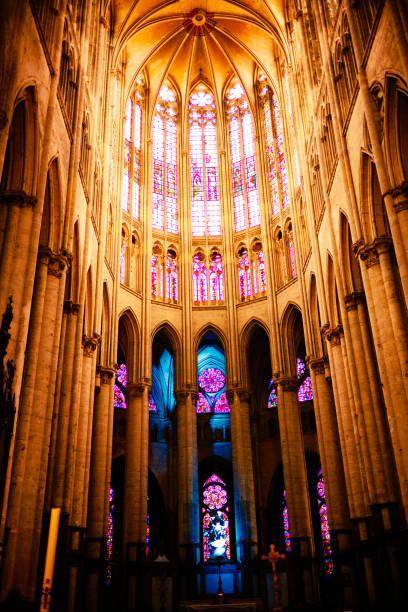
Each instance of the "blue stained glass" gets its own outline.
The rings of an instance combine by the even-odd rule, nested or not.
[[[231,559],[230,527],[228,513],[228,495],[223,481],[214,474],[206,482],[203,487],[202,524],[203,548],[203,560],[206,562],[211,559]]]

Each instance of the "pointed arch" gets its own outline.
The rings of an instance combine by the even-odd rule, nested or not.
[[[228,387],[228,381],[231,380],[231,361],[229,343],[225,334],[220,327],[212,323],[206,323],[197,331],[193,339],[193,354],[196,355],[202,341],[207,333],[211,333],[216,336],[221,344],[224,353],[225,363],[225,370],[227,385]],[[194,375],[193,379],[197,380],[197,365],[195,360],[194,365]]]
[[[118,327],[118,344],[125,358],[128,372],[128,381],[133,382],[137,381],[140,375],[140,359],[138,358],[140,345],[140,328],[135,315],[132,309],[128,307],[120,313]]]
[[[37,119],[35,110],[36,104],[34,86],[28,86],[17,96],[10,125],[8,138],[0,186],[0,192],[11,192],[22,197],[35,195],[38,154],[37,149]]]
[[[361,274],[358,261],[353,252],[352,241],[350,227],[348,220],[344,212],[340,212],[340,253],[347,294],[355,292],[361,292],[363,288]]]
[[[112,338],[111,329],[111,309],[108,284],[104,281],[103,285],[102,300],[102,309],[101,332],[101,348],[100,361],[103,366],[107,366],[110,362]]]
[[[314,273],[312,273],[310,279],[309,299],[309,303],[311,318],[312,331],[313,353],[316,358],[320,358],[325,350],[325,343],[323,343],[322,338],[321,329],[322,325],[320,311],[316,277]]]
[[[258,354],[262,361],[258,365],[262,367],[257,368],[255,355],[253,355],[252,363],[254,364],[261,378],[265,378],[264,374],[266,368],[269,374],[265,377],[271,379],[271,373],[272,369],[270,353],[270,331],[266,323],[258,318],[253,317],[249,320],[241,331],[239,341],[241,348],[241,353],[244,357],[241,364],[241,375],[242,385],[244,389],[249,389],[251,381],[253,377],[253,371],[251,377],[251,361],[249,357],[249,348],[251,344],[257,336],[264,336],[268,344],[267,354]],[[258,391],[266,393],[269,380],[259,380],[257,386],[259,387]],[[261,385],[263,381],[266,385]]]
[[[180,335],[171,322],[165,321],[159,324],[151,331],[152,347],[157,339],[163,347],[166,348],[173,358],[174,366],[174,389],[176,390],[181,388],[182,384],[181,362],[182,346]]]
[[[284,370],[288,375],[295,376],[296,374],[296,361],[299,344],[304,338],[302,314],[300,306],[293,302],[289,302],[286,306],[283,313],[280,324],[281,330],[283,359],[284,365]]]
[[[408,179],[408,87],[405,81],[398,75],[393,75],[387,74],[385,80],[385,85],[384,89],[385,93],[385,130],[386,156],[392,185],[396,187]]]
[[[334,267],[333,258],[329,252],[327,255],[327,286],[328,306],[328,310],[329,320],[331,327],[335,327],[341,323],[341,319],[339,306],[337,286]]]

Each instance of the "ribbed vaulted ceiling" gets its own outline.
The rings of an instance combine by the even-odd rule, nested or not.
[[[260,66],[273,81],[273,61],[279,50],[283,51],[285,47],[285,36],[283,10],[283,0],[255,0],[243,2],[236,0],[169,0],[165,1],[127,0],[116,0],[114,7],[114,64],[124,61],[126,66],[126,90],[128,94],[137,75],[143,70],[149,86],[149,110],[151,114],[155,106],[158,93],[165,79],[169,78],[178,90],[183,103],[197,81],[202,80],[208,84],[215,93],[218,105],[221,103],[225,85],[234,73],[241,81],[252,105],[254,98],[253,82],[256,68]]]

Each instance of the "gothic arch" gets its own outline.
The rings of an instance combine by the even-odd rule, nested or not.
[[[119,314],[118,333],[118,343],[126,359],[126,363],[128,370],[128,382],[134,382],[140,377],[140,358],[139,360],[140,333],[139,326],[136,317],[131,308],[127,308]]]
[[[328,252],[327,257],[327,284],[328,308],[329,322],[332,327],[336,327],[341,321],[338,299],[338,293],[333,260],[332,256]]]
[[[6,151],[1,180],[1,191],[12,192],[19,196],[34,196],[36,188],[37,162],[38,158],[37,143],[37,127],[36,98],[34,86],[27,86],[16,98],[13,114],[10,124]]]
[[[83,333],[87,336],[92,336],[94,323],[93,318],[94,308],[93,281],[92,268],[90,265],[87,272],[86,281],[86,286],[84,300],[84,320]]]
[[[289,302],[286,306],[282,316],[280,326],[281,330],[282,344],[282,354],[284,371],[287,375],[294,376],[296,375],[296,366],[297,348],[301,340],[301,336],[304,337],[303,324],[301,309],[295,302]]]
[[[228,389],[228,384],[231,380],[232,371],[231,373],[230,345],[224,333],[219,327],[211,323],[207,323],[197,331],[193,340],[193,355],[196,356],[202,340],[208,332],[212,333],[217,337],[221,344],[224,352],[225,364],[225,372]],[[193,380],[197,380],[197,360],[194,358],[193,365]]]
[[[102,365],[107,365],[110,361],[112,337],[111,330],[111,313],[109,293],[109,289],[105,281],[103,284],[102,310],[101,333],[101,348],[100,361]]]
[[[176,329],[168,320],[157,325],[153,330],[151,335],[152,343],[152,347],[153,347],[155,340],[159,338],[164,346],[169,352],[173,358],[174,364],[174,389],[176,390],[182,387],[181,358],[182,353],[180,336]]]
[[[62,240],[63,214],[63,210],[61,196],[61,187],[59,165],[58,158],[54,158],[50,163],[47,175],[44,197],[44,201],[41,227],[39,245],[41,247],[48,247],[55,251],[61,246]]]
[[[266,337],[268,348],[268,354],[263,356],[261,361],[263,365],[269,366],[268,376],[270,377],[272,369],[270,350],[270,331],[266,323],[257,318],[253,317],[250,321],[247,322],[240,335],[240,340],[239,344],[241,348],[240,353],[242,355],[241,366],[241,377],[242,387],[245,389],[249,389],[251,385],[251,374],[250,372],[248,354],[251,343],[255,340],[257,333],[261,332]],[[266,393],[266,389],[261,389],[261,384],[259,390]]]
[[[324,345],[322,341],[321,330],[322,325],[319,304],[319,298],[317,288],[316,276],[313,272],[310,277],[309,296],[309,304],[310,310],[312,331],[313,353],[316,358],[320,358],[324,349]]]
[[[354,292],[361,292],[363,288],[362,283],[361,274],[358,261],[352,250],[352,242],[350,224],[344,212],[340,212],[340,253],[347,294],[350,294]]]
[[[408,88],[406,83],[400,76],[387,74],[385,78],[385,106],[384,110],[385,114],[385,132],[386,156],[389,173],[391,178],[392,186],[396,187],[403,182],[408,180],[408,149],[407,145],[408,137]]]

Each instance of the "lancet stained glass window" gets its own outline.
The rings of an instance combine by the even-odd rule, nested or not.
[[[151,291],[152,297],[157,298],[163,299],[164,295],[164,274],[163,257],[161,252],[159,252],[159,248],[153,250],[156,252],[152,255],[151,264],[151,280],[152,286]]]
[[[112,574],[111,568],[113,551],[113,530],[114,524],[113,520],[114,504],[114,489],[110,485],[109,492],[109,508],[107,529],[106,538],[106,556],[107,562],[106,573],[106,577],[105,581],[108,586],[111,582]]]
[[[122,209],[126,212],[131,213],[134,218],[138,219],[140,212],[141,159],[142,99],[143,101],[142,84],[142,80],[140,76],[137,79],[137,87],[132,97],[128,99],[124,124],[124,157],[122,179]]]
[[[285,152],[283,130],[280,105],[276,96],[272,91],[269,85],[265,74],[261,73],[259,77],[258,90],[261,102],[263,114],[266,159],[268,168],[268,175],[272,210],[273,214],[277,214],[281,208],[284,208],[290,204],[288,176]]]
[[[207,302],[208,298],[208,280],[207,269],[205,264],[203,254],[196,254],[193,259],[193,286],[194,302]]]
[[[174,234],[178,234],[177,203],[177,126],[176,122],[177,116],[176,96],[173,90],[167,85],[163,85],[159,94],[159,99],[156,105],[153,121],[153,133],[152,137],[153,161],[152,208],[152,229],[165,230]]]
[[[332,576],[334,572],[333,556],[331,544],[331,540],[328,520],[324,478],[321,470],[319,471],[317,485],[317,498],[322,542],[322,546],[324,561],[324,567],[326,576]]]
[[[285,546],[287,552],[291,552],[291,537],[289,520],[289,516],[287,504],[286,499],[287,497],[286,490],[284,490],[282,496],[282,510],[283,530],[284,534]]]
[[[120,364],[116,372],[116,377],[114,387],[114,407],[116,408],[127,409],[127,404],[125,394],[125,389],[127,385],[127,368],[126,364]]]
[[[199,85],[190,97],[189,104],[189,118],[190,130],[189,134],[190,152],[191,211],[192,236],[221,236],[221,213],[218,178],[218,157],[216,131],[216,106],[213,96],[204,85]]]
[[[269,385],[268,392],[269,390],[268,403],[268,408],[270,409],[274,408],[278,406],[278,399],[276,387],[274,383],[273,379],[271,379]]]
[[[297,373],[297,377],[300,383],[298,390],[297,398],[299,402],[304,402],[309,401],[314,399],[311,377],[310,376],[305,363],[302,358],[297,358],[297,364],[296,369]]]
[[[241,300],[252,297],[258,297],[264,295],[266,289],[265,262],[261,243],[256,243],[251,250],[251,258],[248,253],[248,250],[244,247],[239,251],[238,258],[238,273],[239,291]]]
[[[235,82],[226,95],[231,157],[231,169],[235,224],[235,231],[239,232],[249,227],[254,227],[260,225],[260,215],[255,152],[253,121],[243,87],[239,82]]]
[[[224,299],[224,275],[223,264],[221,256],[219,253],[213,255],[210,264],[209,273],[210,295],[210,301],[215,302],[222,302]]]
[[[202,501],[202,527],[203,549],[203,561],[206,562],[210,560],[231,560],[231,548],[228,493],[225,482],[219,478],[215,473],[203,484]]]
[[[176,257],[176,253],[170,249],[167,253],[166,264],[166,296],[169,301],[173,303],[177,303],[178,299],[178,273]]]

